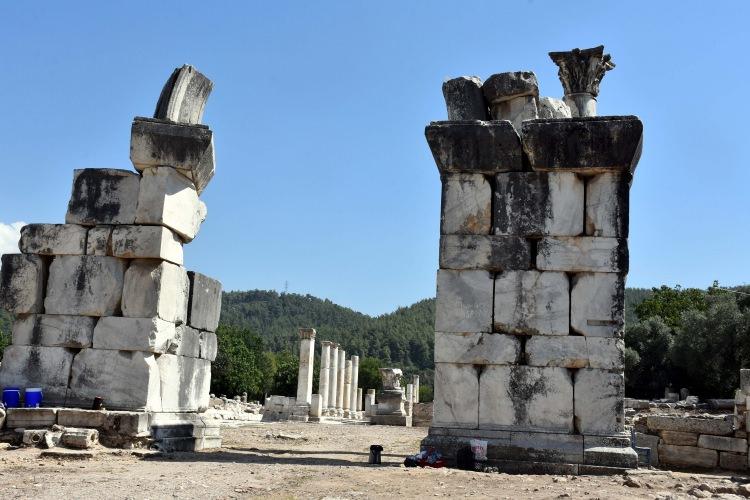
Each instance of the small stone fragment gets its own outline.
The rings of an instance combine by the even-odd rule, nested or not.
[[[448,115],[448,120],[452,121],[467,120],[488,120],[488,109],[482,93],[482,83],[481,79],[475,76],[462,76],[445,81],[442,86],[442,89],[446,104]]]

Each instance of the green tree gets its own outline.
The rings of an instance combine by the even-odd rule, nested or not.
[[[364,393],[366,393],[368,389],[376,389],[378,392],[382,387],[382,380],[378,369],[381,368],[381,362],[376,358],[370,357],[361,358],[359,365],[358,385],[362,388]]]
[[[212,366],[212,392],[219,394],[225,394],[229,397],[246,392],[254,397],[258,397],[263,394],[261,366],[263,350],[263,341],[249,330],[224,325],[220,325],[217,331],[218,352],[217,357]]]
[[[669,351],[673,341],[671,330],[660,317],[653,317],[629,326],[625,330],[626,360],[626,393],[631,397],[642,397],[651,398],[656,397],[663,393],[663,388],[670,383],[671,366],[668,361]]]
[[[297,388],[297,383],[299,366],[298,357],[287,351],[285,351],[276,355],[276,365],[277,369],[274,379],[272,394],[292,397],[296,396]]]
[[[634,308],[639,320],[646,320],[653,317],[661,318],[670,328],[676,328],[680,325],[683,313],[690,310],[706,311],[706,291],[693,288],[684,289],[678,285],[673,288],[666,286],[652,289],[652,293]]]
[[[419,399],[420,403],[427,403],[433,401],[433,388],[429,386],[423,385],[420,384],[419,391]]]

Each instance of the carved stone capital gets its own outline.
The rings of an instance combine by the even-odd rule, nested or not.
[[[300,328],[299,331],[299,338],[302,339],[315,339],[316,331],[315,329],[311,328]]]
[[[599,94],[599,85],[606,72],[614,68],[615,64],[611,60],[611,55],[603,53],[604,45],[588,49],[575,49],[563,52],[550,52],[549,55],[554,63],[559,67],[558,76],[563,86],[565,95],[588,93],[595,97]]]

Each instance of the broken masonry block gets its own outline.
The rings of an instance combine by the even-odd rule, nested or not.
[[[166,321],[176,323],[184,323],[187,319],[187,311],[189,287],[188,277],[184,268],[168,262],[149,259],[137,259],[132,261],[125,275],[122,300],[122,315],[131,318],[145,318],[158,317]]]
[[[154,115],[155,119],[168,120],[181,123],[196,124],[201,122],[206,103],[213,88],[213,82],[191,65],[184,65],[175,69],[165,84],[161,92]]]
[[[483,96],[481,79],[475,76],[462,76],[445,81],[442,86],[442,90],[447,108],[448,120],[452,121],[469,120],[488,120],[488,108]]]
[[[174,323],[163,320],[157,317],[145,318],[119,317],[101,317],[93,331],[93,348],[98,349],[151,352],[159,354],[167,352],[176,334]]]
[[[571,283],[571,328],[576,332],[582,335],[596,337],[614,337],[621,336],[624,326],[624,297],[625,279],[621,274],[613,273],[581,273],[574,276]]]
[[[567,104],[562,100],[549,97],[540,97],[538,105],[539,105],[538,112],[540,119],[567,118],[571,118],[571,111]]]
[[[49,314],[61,314],[91,316],[111,316],[119,314],[121,307],[122,290],[126,265],[126,261],[112,257],[83,255],[85,256],[56,256],[50,266],[49,279],[45,301],[45,312]]]
[[[215,332],[218,326],[221,312],[222,286],[219,281],[197,272],[190,271],[187,273],[190,284],[190,290],[188,308],[188,323],[191,327],[201,330]]]
[[[523,71],[494,74],[484,82],[482,89],[485,99],[489,103],[492,120],[510,120],[515,128],[520,134],[522,121],[538,118],[538,108],[537,104],[539,95],[537,78],[533,72]]]
[[[200,357],[200,346],[201,333],[200,331],[185,325],[180,325],[176,327],[176,332],[171,344],[169,351],[169,354],[173,354],[179,356],[184,356],[197,358]]]
[[[100,224],[133,224],[135,220],[139,189],[140,177],[137,173],[125,170],[111,169],[80,169],[74,171],[74,179],[72,193],[65,220],[69,224],[77,224],[89,226]]]
[[[217,337],[216,333],[205,331],[200,331],[200,356],[202,359],[206,359],[212,362],[215,360],[218,349]]]
[[[20,254],[5,254],[0,257],[2,265],[0,269],[0,309],[4,309],[12,314],[19,314],[40,313],[44,312],[44,297],[48,271],[46,261],[38,255]]]
[[[610,237],[627,238],[629,229],[629,204],[630,174],[616,173],[603,173],[587,179],[586,186],[585,231],[586,235],[598,237]]]
[[[84,226],[71,224],[30,224],[22,227],[19,243],[19,248],[22,253],[28,254],[51,255],[85,255],[87,234],[88,229]]]
[[[177,265],[183,264],[183,252],[182,241],[173,231],[163,226],[124,225],[115,227],[112,232],[111,241],[112,255],[119,258],[136,259],[154,259],[165,260]]]
[[[99,225],[90,228],[87,236],[86,255],[113,256],[111,242],[111,237],[114,226],[108,225]]]

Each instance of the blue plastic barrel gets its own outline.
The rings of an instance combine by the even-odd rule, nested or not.
[[[8,387],[3,390],[2,401],[6,408],[16,408],[20,407],[20,398],[21,392],[19,388],[15,387]]]
[[[25,393],[25,407],[30,408],[37,408],[41,405],[43,396],[41,388],[26,388]]]

